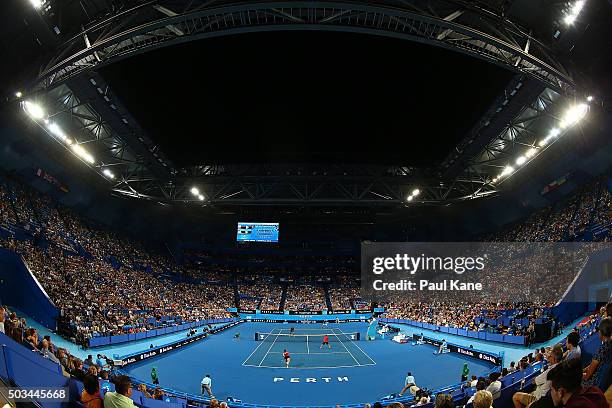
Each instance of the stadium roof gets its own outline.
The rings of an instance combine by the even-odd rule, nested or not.
[[[28,115],[34,128],[51,137],[58,145],[104,179],[114,194],[169,203],[248,205],[286,204],[311,205],[441,205],[495,195],[507,179],[536,159],[561,137],[581,130],[577,124],[593,106],[605,106],[605,85],[598,89],[597,68],[587,64],[605,44],[605,7],[590,1],[580,9],[538,0],[463,1],[459,0],[388,0],[377,2],[261,2],[171,0],[124,2],[111,0],[59,3],[44,0],[36,10],[20,0],[9,0],[20,9],[26,29],[10,25],[19,41],[4,41],[5,49],[16,49],[17,42],[39,51],[31,66],[7,63],[0,71],[25,80],[26,85],[14,89],[8,99]]]
[[[369,163],[414,166],[430,166],[442,160],[464,136],[507,85],[514,74],[497,66],[447,50],[402,40],[351,33],[299,31],[243,34],[209,39],[166,48],[121,61],[103,69],[102,75],[138,122],[174,164],[180,167],[204,164],[287,162],[314,163]]]

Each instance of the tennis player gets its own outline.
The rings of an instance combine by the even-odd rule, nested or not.
[[[295,329],[296,328],[292,327],[290,329],[290,336],[293,336],[295,333]]]
[[[330,350],[331,348],[331,346],[329,342],[329,337],[326,333],[323,337],[321,346],[320,347],[321,350],[323,347],[323,346],[327,345]]]
[[[291,360],[290,353],[285,349],[284,348],[283,357],[285,361],[286,368],[289,368],[290,362]]]

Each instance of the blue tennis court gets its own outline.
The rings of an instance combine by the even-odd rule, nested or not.
[[[296,329],[292,334],[289,328],[275,328],[267,333],[256,333],[255,338],[259,338],[258,344],[242,365],[244,366],[270,368],[285,368],[283,354],[285,350],[291,354],[290,368],[306,368],[310,369],[325,368],[344,368],[375,365],[375,361],[356,343],[360,337],[359,332],[349,333],[343,332],[339,327],[317,329],[309,328]],[[328,336],[329,341],[328,345],[323,345],[324,334]]]
[[[156,366],[161,386],[198,395],[201,393],[200,381],[207,374],[211,374],[213,394],[223,401],[229,396],[251,403],[270,405],[293,405],[298,399],[302,406],[333,406],[339,403],[365,403],[402,390],[406,373],[411,370],[419,386],[434,389],[459,382],[464,361],[469,363],[470,375],[485,375],[493,368],[492,364],[453,353],[437,356],[432,353],[437,349],[428,345],[413,346],[409,344],[399,344],[390,340],[365,341],[368,323],[330,323],[328,327],[314,324],[293,324],[251,322],[242,324],[181,349],[127,366],[125,370],[131,375],[145,381],[150,381],[151,368]],[[282,353],[285,348],[290,352],[292,360],[289,368],[285,368]],[[321,334],[329,334],[331,348],[321,348]],[[288,340],[291,327],[295,327],[295,337]],[[359,333],[361,340],[353,340],[352,333]],[[256,333],[263,334],[259,341],[255,340]],[[239,332],[239,340],[233,337]]]

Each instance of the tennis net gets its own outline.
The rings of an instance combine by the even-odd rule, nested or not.
[[[265,333],[255,332],[255,341],[272,342],[305,342],[322,343],[324,336],[328,336],[330,342],[352,341],[356,341],[360,340],[360,332],[348,333],[331,333],[309,334]]]

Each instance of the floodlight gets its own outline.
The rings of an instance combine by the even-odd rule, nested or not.
[[[505,176],[511,174],[514,170],[514,168],[513,167],[508,165],[503,170],[501,174],[501,176]]]
[[[583,118],[586,114],[588,109],[588,104],[582,103],[577,105],[573,106],[567,110],[566,114],[564,115],[563,122],[566,126],[570,126],[574,124]]]
[[[15,94],[15,95],[17,98],[21,98],[23,95],[21,91],[17,91]]]
[[[115,177],[113,173],[108,169],[104,169],[103,172],[103,174],[107,177],[111,179],[114,179]]]
[[[589,95],[587,98],[588,103],[589,102],[593,101],[594,97],[593,99],[593,96]]]
[[[574,4],[569,10],[567,14],[564,18],[564,20],[565,24],[570,25],[574,23],[584,6],[585,2],[584,0],[579,0],[574,3]]]
[[[25,109],[28,114],[35,119],[42,119],[45,115],[45,113],[41,106],[35,103],[29,102],[31,101],[25,101],[24,104]]]
[[[198,199],[201,201],[205,200],[204,199],[204,197],[201,193],[199,196],[198,194]]]
[[[533,157],[537,152],[537,149],[535,148],[530,148],[525,154],[526,157],[529,158]]]
[[[417,196],[420,194],[420,190],[417,188],[413,190],[411,194],[411,195],[416,197]]]
[[[520,165],[524,164],[527,160],[528,159],[524,156],[519,156],[516,160],[516,164],[519,165]]]
[[[29,0],[31,4],[34,8],[39,9],[42,7],[42,0]]]
[[[52,122],[48,125],[48,130],[54,135],[64,140],[65,138],[66,140],[66,136],[62,129],[56,124],[56,123]]]
[[[572,25],[575,21],[577,17],[578,16],[570,15],[572,14],[565,16],[564,21],[565,24],[568,25]]]
[[[553,128],[549,133],[548,137],[551,138],[557,137],[560,134],[560,130],[557,128]]]
[[[83,147],[77,144],[73,145],[72,144],[72,148],[75,153],[81,158],[87,162],[91,164],[92,164],[96,161],[95,160],[92,155],[87,152]]]
[[[413,200],[415,198],[413,197],[415,196],[411,195],[407,197],[407,201],[409,201],[409,202]]]
[[[194,187],[192,187],[190,191],[191,191],[192,194],[197,196],[198,194],[199,196],[199,192],[198,188]]]

